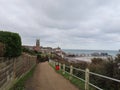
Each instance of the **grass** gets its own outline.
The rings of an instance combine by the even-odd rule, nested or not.
[[[60,71],[55,71],[58,73],[62,75],[67,79],[70,80],[70,82],[76,86],[81,90],[85,90],[84,85],[85,87],[85,83],[82,81],[72,76],[72,77],[73,78],[69,79],[70,75],[67,73],[63,74],[62,71],[63,70],[58,70]]]
[[[18,80],[16,82],[9,90],[24,90],[25,88],[25,83],[28,79],[32,77],[35,69],[36,65],[34,66],[33,67],[28,73],[23,76]]]
[[[85,82],[82,81],[77,78],[72,76],[72,77],[73,78],[69,79],[70,75],[71,74],[66,73],[64,74],[63,75],[62,70],[57,70],[59,71],[55,71],[65,77],[67,79],[71,81],[70,82],[76,86],[81,90],[85,90]],[[93,87],[91,85],[89,89],[92,90],[97,90]],[[50,64],[51,67],[55,69],[53,65]]]

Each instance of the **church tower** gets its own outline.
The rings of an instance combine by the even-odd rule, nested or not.
[[[40,47],[40,40],[38,38],[36,41],[36,47]]]

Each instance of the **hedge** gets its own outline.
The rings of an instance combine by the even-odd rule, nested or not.
[[[0,43],[1,41],[4,45],[5,43],[5,50],[4,57],[10,57],[8,58],[17,57],[20,55],[21,55],[22,50],[21,47],[21,38],[18,33],[9,32],[5,31],[0,31]]]
[[[4,55],[5,51],[4,52],[5,46],[4,44],[0,42],[0,57],[2,57]]]

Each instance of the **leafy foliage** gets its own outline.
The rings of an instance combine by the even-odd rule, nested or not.
[[[4,56],[7,57],[11,58],[12,57],[19,57],[17,56],[21,55],[21,50],[22,52],[21,45],[21,39],[19,35],[19,34],[5,31],[0,31],[0,43],[1,41],[4,45],[5,43],[5,52]]]
[[[38,54],[37,57],[38,62],[44,62],[49,60],[49,58],[47,54]]]
[[[36,55],[38,53],[36,51],[30,50],[24,47],[22,47],[22,51],[31,55]]]
[[[105,60],[104,60],[100,58],[96,58],[92,59],[92,62],[90,63],[80,62],[78,63],[72,62],[73,63],[65,62],[66,61],[62,62],[66,64],[67,63],[67,65],[71,65],[72,64],[74,67],[82,69],[89,68],[90,72],[92,72],[107,76],[113,78],[119,79],[120,81],[120,54],[119,54],[115,57],[117,58],[112,58],[112,57]],[[119,90],[120,88],[120,84],[114,81],[107,79],[103,78],[90,74],[90,83],[91,83],[105,90]],[[82,71],[74,70],[73,68],[73,74],[79,77],[84,79],[84,75],[85,77],[84,73],[80,72]]]
[[[5,45],[4,44],[0,42],[0,57],[2,57],[4,55],[5,51]]]
[[[99,64],[103,62],[103,59],[99,58],[94,58],[90,61],[92,61],[92,64]]]
[[[99,73],[99,74],[107,76],[113,78],[120,79],[120,64],[119,66],[120,60],[120,55],[118,54],[115,59],[111,58],[110,59],[109,57],[107,61],[103,60],[98,59],[100,58],[97,59],[97,58],[93,60],[92,61],[91,65],[89,67],[91,72]],[[90,75],[90,82],[91,82],[96,85],[106,90],[119,90],[120,86],[119,83],[115,82],[111,80],[106,79],[98,77],[99,76]]]

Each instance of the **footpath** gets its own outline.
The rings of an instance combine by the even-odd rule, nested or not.
[[[25,87],[26,85],[26,89],[24,90],[80,90],[68,81],[70,80],[66,80],[64,77],[57,73],[55,71],[48,63],[49,62],[45,62],[43,63],[39,63],[36,68],[33,76],[30,80],[27,81]]]

